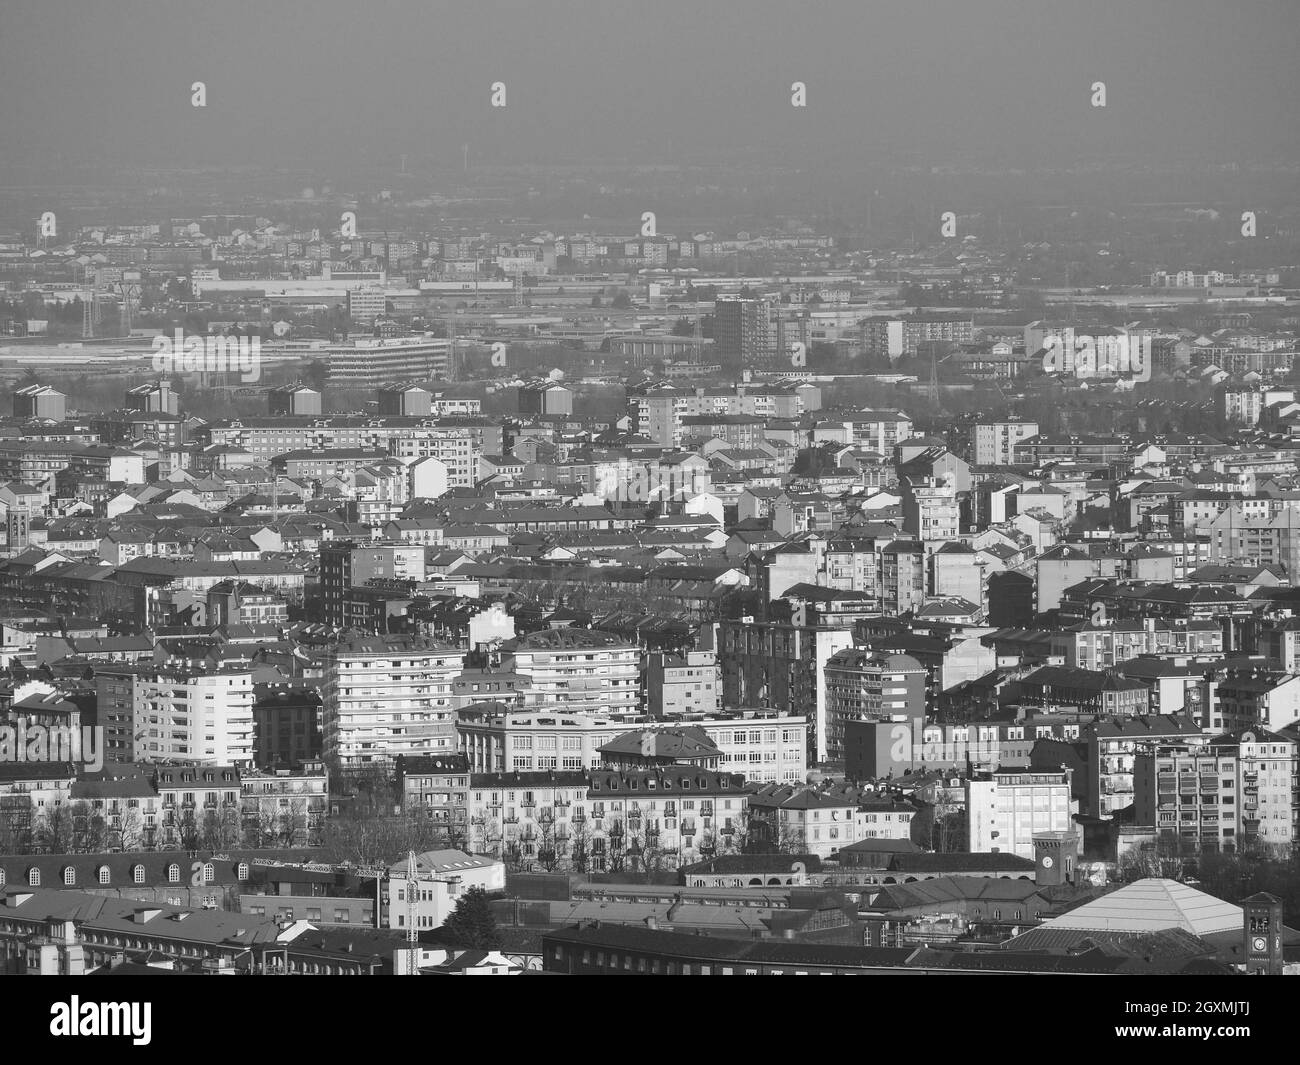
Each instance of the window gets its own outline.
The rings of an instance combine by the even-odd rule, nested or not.
[[[41,876],[39,868],[31,867],[28,872],[28,885],[34,887],[39,887],[41,882]]]
[[[145,881],[145,870],[144,866],[140,864],[136,864],[132,869],[132,880],[134,884],[143,884]]]
[[[180,879],[180,867],[176,864],[172,864],[168,866],[167,875],[168,883],[179,883]]]
[[[237,868],[237,879],[241,881],[247,880],[249,876],[249,867],[247,863],[240,862]]]
[[[215,878],[215,869],[213,863],[207,863],[203,866],[202,873],[202,880],[204,884],[212,883]]]
[[[110,881],[110,869],[106,866],[101,866],[98,871],[98,883],[101,885],[108,885]]]

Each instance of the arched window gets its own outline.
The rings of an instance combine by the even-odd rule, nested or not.
[[[66,866],[62,871],[62,881],[65,886],[71,886],[75,885],[76,879],[75,869],[70,866]]]
[[[168,866],[167,876],[169,883],[179,883],[180,877],[180,866],[174,863]]]
[[[244,862],[240,862],[237,868],[237,879],[241,881],[246,881],[249,876],[249,865]]]
[[[103,865],[98,868],[98,883],[101,885],[108,885],[110,882],[110,870],[108,866]]]
[[[5,886],[6,882],[6,873],[4,869],[0,867],[0,887]]]
[[[202,879],[204,884],[212,883],[215,878],[215,866],[211,863],[205,863],[202,872]]]
[[[141,864],[135,864],[132,869],[132,879],[134,884],[143,884],[145,881],[145,867]]]
[[[29,886],[36,887],[40,886],[41,880],[41,876],[39,868],[34,867],[30,867],[28,871],[28,882]]]

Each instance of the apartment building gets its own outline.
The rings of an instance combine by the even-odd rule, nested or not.
[[[1155,826],[1159,843],[1179,853],[1214,852],[1230,853],[1261,848],[1285,851],[1295,842],[1300,814],[1300,768],[1295,741],[1279,734],[1256,728],[1221,734],[1203,745],[1180,743],[1161,744],[1136,756],[1134,771],[1134,794],[1136,823]]]
[[[827,759],[833,763],[844,764],[846,724],[853,721],[889,721],[902,717],[918,732],[926,711],[927,670],[916,659],[904,654],[891,654],[851,646],[831,656],[824,667],[827,705]]]
[[[772,304],[764,298],[726,297],[715,301],[715,344],[719,360],[724,369],[759,368],[770,368],[776,363],[778,355],[777,325]]]
[[[1035,858],[1033,837],[1037,832],[1068,832],[1074,823],[1069,770],[1003,769],[969,780],[967,787],[967,846],[971,853],[1011,853],[1030,860]]]
[[[179,759],[210,765],[250,766],[253,761],[254,743],[253,686],[251,670],[235,668],[205,668],[195,665],[179,664],[160,666],[115,664],[97,669],[96,684],[100,724],[104,729],[105,757],[127,761],[154,762]]]
[[[911,316],[902,318],[874,317],[864,319],[862,324],[863,344],[869,354],[894,358],[916,356],[920,345],[929,342],[946,342],[956,345],[972,343],[974,335],[974,318],[946,316]]]
[[[742,776],[682,766],[647,770],[599,770],[589,773],[475,774],[471,781],[471,847],[478,853],[503,856],[510,864],[527,868],[570,868],[578,871],[615,872],[638,868],[671,868],[726,849],[743,833],[748,798]]]
[[[724,621],[719,627],[719,657],[722,669],[724,706],[788,708],[802,714],[808,723],[809,761],[823,762],[828,759],[829,723],[825,665],[835,653],[853,645],[851,629],[825,626],[799,626],[776,622],[756,622],[749,618]]]
[[[458,711],[456,727],[459,751],[466,757],[471,773],[534,772],[574,773],[599,768],[602,762],[599,748],[627,730],[627,724],[604,714],[539,709],[516,712],[503,712],[499,703],[490,703],[477,707],[472,704]]]
[[[409,817],[424,818],[442,830],[451,846],[465,846],[468,836],[470,770],[468,758],[459,754],[405,757],[399,755],[395,766],[403,813]]]
[[[452,682],[462,669],[466,651],[441,641],[414,635],[352,636],[331,647],[326,654],[322,717],[324,757],[351,767],[389,763],[399,755],[452,754],[456,748],[455,714],[452,705]]]
[[[539,631],[501,645],[501,669],[529,675],[532,685],[523,693],[526,707],[550,707],[572,712],[587,710],[614,715],[637,714],[640,700],[640,650],[636,645],[615,634],[597,630],[570,627]]]
[[[157,844],[163,848],[178,847],[195,849],[206,835],[232,833],[237,840],[240,821],[241,774],[238,767],[231,765],[170,765],[157,767],[151,783],[160,800],[156,837]],[[145,832],[153,828],[146,823]]]
[[[711,715],[718,709],[721,692],[721,676],[715,652],[711,650],[688,651],[684,654],[652,653],[647,656],[646,669],[647,712],[653,717],[674,717],[684,714],[698,714]]]
[[[1101,670],[1119,665],[1143,655],[1158,654],[1217,654],[1223,652],[1223,635],[1221,627],[1213,621],[1168,621],[1145,617],[1141,621],[1089,622],[1076,630],[1051,634],[1051,655],[1063,658],[1063,666],[1091,670]]]
[[[1208,742],[1210,737],[1202,732],[1198,723],[1185,715],[1150,715],[1138,717],[1101,719],[1084,730],[1088,750],[1087,811],[1091,816],[1110,818],[1134,803],[1134,771],[1139,754],[1163,744],[1178,744],[1195,747]]]
[[[447,378],[450,360],[450,343],[447,339],[424,338],[395,338],[391,339],[365,338],[343,345],[330,346],[323,351],[328,367],[330,384],[335,387],[376,388],[393,381],[425,381]]]
[[[450,485],[467,488],[476,482],[479,458],[486,453],[497,454],[502,451],[501,427],[470,418],[458,420],[399,416],[368,417],[358,416],[269,416],[214,423],[204,429],[211,444],[240,448],[249,452],[259,465],[269,465],[273,458],[292,452],[334,449],[361,449],[407,460],[432,456],[447,464]]]
[[[306,762],[298,767],[243,772],[240,778],[240,804],[245,838],[257,838],[260,842],[272,837],[280,847],[318,846],[328,810],[329,778],[324,762]]]
[[[1016,443],[1039,435],[1039,426],[1037,422],[1014,419],[1003,421],[977,423],[971,430],[971,460],[976,466],[1014,465]]]

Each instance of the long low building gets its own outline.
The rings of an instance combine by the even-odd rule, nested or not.
[[[1040,952],[934,950],[926,947],[861,947],[761,939],[733,939],[593,922],[546,933],[542,937],[544,972],[576,975],[872,975],[982,974],[1143,975],[1178,974],[1225,975],[1232,971],[1228,966],[1201,955],[1150,958],[1094,949],[1071,955]]]

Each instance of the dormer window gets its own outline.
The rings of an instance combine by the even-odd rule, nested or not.
[[[39,887],[41,883],[41,876],[39,868],[33,867],[29,868],[27,877],[29,886],[34,887]]]
[[[167,875],[168,882],[174,884],[180,882],[180,869],[179,865],[174,863],[168,866]]]
[[[242,862],[237,866],[237,879],[241,881],[246,881],[249,877],[249,864]]]
[[[134,884],[141,884],[145,883],[145,867],[141,864],[135,864],[132,869],[132,880]]]
[[[215,876],[215,866],[211,863],[207,863],[203,865],[202,875],[202,879],[205,884],[214,882]]]
[[[99,885],[108,885],[110,882],[110,871],[108,866],[104,865],[99,867],[97,876]]]
[[[75,869],[70,866],[66,866],[62,871],[62,881],[65,886],[74,886],[76,881]]]

